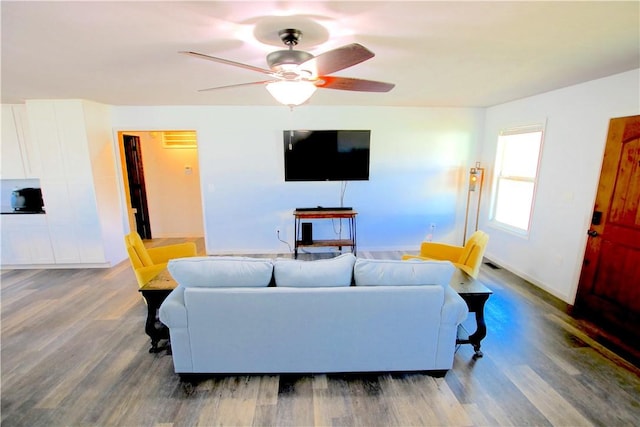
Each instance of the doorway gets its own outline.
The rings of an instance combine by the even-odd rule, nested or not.
[[[590,321],[612,336],[615,344],[630,352],[636,358],[640,353],[640,331],[637,326],[640,320],[640,116],[611,119],[593,215],[576,298],[574,313]]]
[[[118,132],[123,178],[123,193],[126,200],[128,221],[131,230],[139,230],[141,237],[145,234],[154,238],[198,238],[204,236],[204,226],[199,164],[196,132],[192,130],[129,130]],[[132,169],[129,164],[137,161],[141,165]],[[126,146],[134,146],[136,150],[129,150]],[[134,175],[134,180],[130,179],[129,175]],[[132,151],[129,155],[125,151]]]

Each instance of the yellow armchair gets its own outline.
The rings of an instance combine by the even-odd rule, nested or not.
[[[457,267],[464,271],[472,277],[477,278],[489,237],[485,232],[478,230],[471,235],[464,247],[441,243],[429,242],[422,242],[419,255],[403,255],[402,260],[413,259],[421,259],[446,260],[450,261]]]
[[[137,232],[133,232],[125,236],[125,245],[137,280],[140,288],[156,276],[167,267],[167,263],[171,259],[196,256],[196,245],[192,242],[188,242],[151,248],[146,248],[141,238]]]

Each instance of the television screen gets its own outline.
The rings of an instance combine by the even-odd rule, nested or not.
[[[370,136],[371,130],[285,130],[283,134],[284,138],[284,155],[285,181],[334,181],[369,180]]]

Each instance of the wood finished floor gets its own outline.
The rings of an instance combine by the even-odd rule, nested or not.
[[[563,312],[562,304],[506,271],[482,265],[480,279],[495,292],[486,305],[488,335],[482,344],[484,358],[473,360],[471,346],[461,346],[455,355],[454,366],[443,379],[419,373],[350,375],[216,376],[198,383],[191,395],[186,395],[172,366],[170,354],[148,354],[149,340],[143,331],[146,311],[128,261],[108,270],[3,270],[1,276],[1,417],[3,426],[190,426],[194,425],[361,426],[551,426],[637,426],[640,419],[640,371],[600,345],[586,334],[583,325]],[[401,253],[360,253],[361,257],[398,259]],[[467,327],[473,330],[473,322],[467,319]],[[158,239],[152,245],[168,242]]]

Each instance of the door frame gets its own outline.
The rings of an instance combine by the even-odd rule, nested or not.
[[[121,161],[117,162],[119,170],[116,174],[116,178],[119,182],[119,187],[121,192],[120,196],[123,226],[124,230],[128,232],[136,230],[136,224],[131,207],[130,197],[126,172],[126,161],[123,149],[123,135],[128,134],[139,135],[145,133],[161,133],[169,131],[178,131],[182,130],[189,131],[194,128],[187,128],[163,127],[159,128],[151,127],[138,127],[114,128],[113,131],[115,145],[114,148],[114,154]],[[200,180],[200,191],[199,195],[202,207],[200,214],[204,220],[205,214],[204,197],[202,183]],[[206,222],[203,220],[203,234],[206,242],[207,229],[206,228]],[[197,150],[198,157],[197,161],[199,165],[199,147]],[[143,158],[143,162],[148,161]]]

